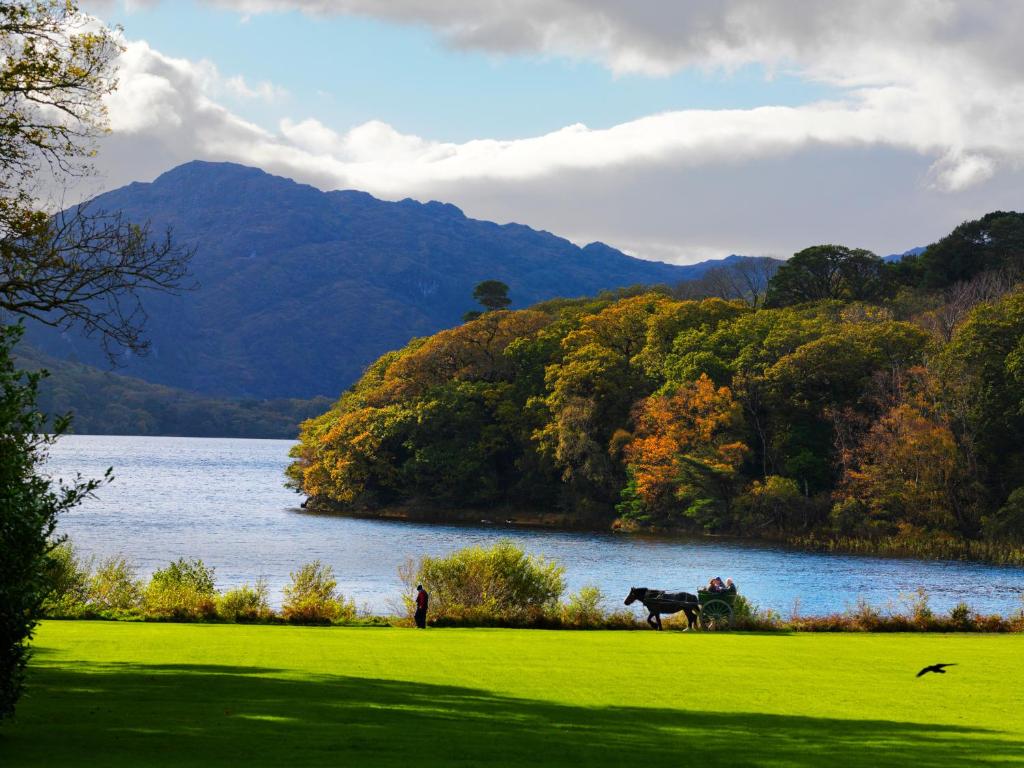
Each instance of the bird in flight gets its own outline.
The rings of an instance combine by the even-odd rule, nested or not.
[[[921,677],[927,673],[932,672],[939,674],[945,674],[945,667],[957,665],[954,663],[939,663],[923,668],[917,673],[916,677]]]

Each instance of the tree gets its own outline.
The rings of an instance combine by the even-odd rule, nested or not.
[[[868,301],[879,298],[884,292],[886,285],[886,264],[870,251],[829,244],[810,247],[797,253],[780,267],[768,283],[766,306],[779,307],[826,299],[838,299]]]
[[[8,0],[0,5],[0,315],[31,318],[60,328],[79,324],[87,333],[99,333],[105,346],[120,345],[143,351],[141,290],[171,291],[180,287],[191,254],[174,246],[168,234],[154,242],[147,225],[134,225],[120,216],[77,205],[53,217],[38,198],[38,190],[50,184],[59,189],[75,177],[89,173],[95,138],[107,128],[102,98],[116,88],[115,67],[119,49],[115,30],[99,27],[70,0]],[[67,418],[58,418],[50,432],[35,403],[40,374],[18,374],[11,361],[11,347],[21,334],[21,326],[0,327],[0,550],[0,718],[10,716],[21,692],[28,646],[44,592],[41,576],[58,514],[74,506],[97,486],[95,481],[78,481],[69,485],[54,485],[39,473],[46,449],[67,427]]]
[[[40,473],[48,448],[68,426],[68,418],[58,418],[48,435],[44,415],[35,408],[37,390],[42,374],[17,372],[11,358],[11,349],[21,334],[20,326],[0,327],[0,490],[0,607],[0,719],[11,716],[22,689],[31,638],[42,601],[47,595],[47,554],[54,545],[52,537],[58,515],[88,496],[101,482],[77,480],[69,484],[53,485]]]
[[[951,428],[941,414],[934,412],[918,398],[911,398],[891,409],[870,428],[852,454],[849,467],[836,494],[836,518],[842,518],[852,499],[863,508],[864,517],[861,521],[844,520],[843,525],[857,533],[890,533],[917,530],[972,534],[973,523],[961,498],[966,480],[962,458]]]
[[[679,298],[688,299],[720,298],[728,301],[739,300],[746,302],[755,310],[763,306],[768,286],[780,265],[785,262],[769,257],[732,257],[719,266],[713,267],[699,278],[679,283],[673,290],[673,294]]]
[[[1020,437],[1024,426],[1024,291],[1018,290],[993,303],[983,303],[974,308],[956,329],[951,340],[935,360],[943,385],[943,399],[954,415],[957,433],[962,441],[970,445],[983,469],[981,479],[992,495],[992,501],[997,505],[1007,498],[1011,491],[1024,484],[1024,452]]]
[[[463,320],[468,321],[479,317],[484,313],[504,309],[511,305],[511,300],[508,296],[509,286],[499,280],[487,280],[477,284],[474,289],[473,296],[478,303],[484,307],[484,312],[472,311],[465,313]]]
[[[618,428],[625,424],[633,404],[653,391],[655,383],[644,371],[637,357],[645,345],[649,321],[671,300],[658,294],[647,294],[624,299],[580,319],[579,327],[567,333],[562,341],[563,358],[546,369],[545,380],[547,395],[544,402],[551,416],[545,426],[537,431],[536,438],[541,451],[553,459],[570,491],[569,499],[575,505],[582,501],[598,513],[602,508],[609,509],[621,486],[623,469],[609,455],[610,440]]]
[[[922,254],[902,259],[895,267],[896,276],[903,285],[943,288],[972,278],[982,272],[993,270],[1007,270],[1017,273],[1024,267],[1024,213],[993,211],[976,220],[965,222],[954,229],[950,234],[928,247]]]
[[[154,239],[148,224],[131,223],[121,215],[78,205],[52,216],[35,196],[42,185],[64,186],[73,178],[90,173],[95,138],[106,130],[106,114],[102,98],[116,88],[115,67],[120,50],[114,30],[98,27],[71,2],[60,0],[22,0],[0,4],[0,312],[27,317],[58,327],[80,326],[88,334],[98,334],[108,352],[119,345],[143,352],[147,345],[142,335],[145,316],[139,297],[143,290],[174,291],[182,285],[191,253],[175,246],[168,232]]]
[[[739,467],[748,452],[747,445],[740,439],[741,413],[728,387],[717,388],[706,375],[669,396],[655,395],[640,402],[634,411],[635,434],[624,450],[630,482],[623,494],[624,500],[618,509],[626,516],[645,522],[677,524],[689,518],[708,530],[728,525]]]

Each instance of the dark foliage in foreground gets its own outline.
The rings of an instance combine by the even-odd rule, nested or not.
[[[53,484],[39,473],[48,447],[67,426],[66,419],[57,419],[51,435],[44,434],[44,416],[37,410],[35,401],[40,375],[18,372],[11,361],[10,350],[20,335],[20,326],[0,328],[0,554],[0,711],[0,719],[12,715],[22,689],[29,649],[28,644],[50,586],[47,579],[47,555],[58,514],[76,505],[99,484],[95,481],[77,481],[67,485]]]

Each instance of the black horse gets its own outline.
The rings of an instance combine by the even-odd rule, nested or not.
[[[655,590],[644,587],[632,587],[624,603],[629,605],[638,600],[650,611],[647,620],[653,629],[662,630],[660,614],[672,614],[681,610],[685,613],[688,623],[688,629],[692,629],[695,625],[697,617],[699,602],[697,596],[686,592],[675,592],[671,593],[660,590]]]

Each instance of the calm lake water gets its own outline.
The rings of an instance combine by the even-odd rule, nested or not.
[[[59,527],[85,556],[127,555],[144,575],[178,557],[197,557],[216,568],[217,586],[224,588],[266,577],[276,603],[291,571],[314,558],[333,565],[341,590],[361,607],[380,613],[394,612],[402,587],[396,569],[409,557],[444,554],[471,544],[489,544],[506,536],[532,553],[555,559],[565,566],[569,591],[594,583],[618,606],[632,584],[691,591],[714,575],[731,576],[754,603],[788,613],[798,599],[801,613],[823,613],[845,609],[861,598],[877,606],[898,605],[920,586],[929,591],[934,609],[946,610],[962,599],[981,611],[1008,613],[1019,608],[1024,590],[1024,569],[949,562],[936,562],[804,553],[777,547],[714,540],[666,539],[607,533],[552,532],[497,526],[457,526],[362,520],[306,514],[299,507],[302,498],[282,485],[290,441],[153,437],[67,436],[54,448],[48,469],[55,477],[100,476],[107,467],[114,467],[115,480],[61,521]]]

